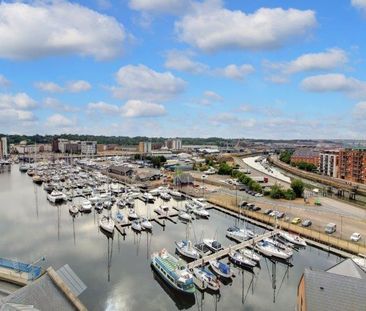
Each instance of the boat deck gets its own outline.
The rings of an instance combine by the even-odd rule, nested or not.
[[[272,237],[278,234],[280,230],[273,230],[275,231],[270,231],[243,242],[237,244],[232,246],[230,246],[220,251],[203,257],[187,264],[187,269],[191,269],[207,264],[209,261],[218,259],[226,256],[232,251],[236,251],[252,245],[266,238]]]

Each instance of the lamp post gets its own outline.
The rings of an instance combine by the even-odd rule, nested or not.
[[[205,192],[204,194],[205,187],[204,186],[204,182],[207,177],[206,175],[202,175],[201,177],[202,181],[202,185],[203,199],[205,196]]]

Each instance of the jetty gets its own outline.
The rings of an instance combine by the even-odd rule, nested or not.
[[[209,261],[218,259],[226,256],[232,251],[236,251],[242,249],[246,247],[252,246],[258,242],[267,238],[269,238],[275,236],[279,233],[280,230],[276,229],[277,230],[270,231],[243,242],[224,248],[224,249],[209,255],[203,257],[187,264],[187,269],[192,269],[207,264]]]

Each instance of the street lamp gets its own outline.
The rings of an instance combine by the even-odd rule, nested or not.
[[[204,182],[207,177],[206,175],[202,175],[201,177],[202,181],[202,184],[203,198],[205,197],[204,191],[205,189],[204,185]]]

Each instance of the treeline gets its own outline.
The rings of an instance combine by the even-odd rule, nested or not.
[[[163,143],[169,138],[159,137],[155,137],[151,138],[144,136],[129,137],[127,136],[115,136],[93,135],[62,134],[60,135],[10,135],[0,134],[0,136],[7,136],[9,144],[17,144],[22,141],[26,141],[30,144],[37,143],[51,143],[54,138],[60,138],[72,140],[78,140],[82,141],[86,140],[97,141],[98,144],[114,144],[130,146],[135,145],[142,141],[150,141],[153,143]],[[226,146],[226,144],[234,144],[237,140],[229,139],[224,139],[216,137],[210,138],[181,138],[182,144],[187,145],[213,145]]]

